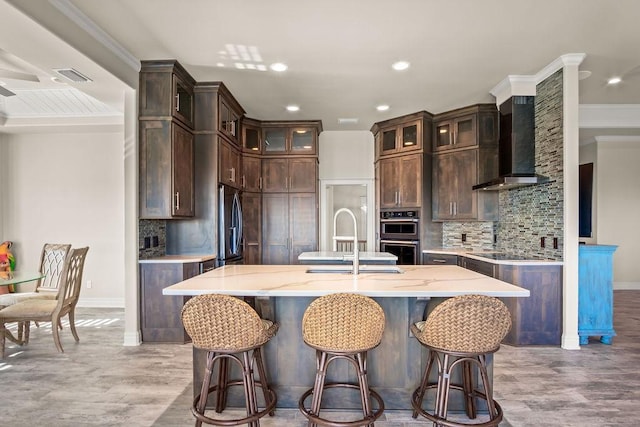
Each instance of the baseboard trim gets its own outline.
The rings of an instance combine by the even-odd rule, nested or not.
[[[140,330],[135,332],[125,332],[123,346],[138,346],[142,343]]]
[[[125,308],[124,298],[84,298],[80,297],[78,301],[78,307],[101,308]]]
[[[613,289],[616,290],[640,290],[640,282],[613,282]]]

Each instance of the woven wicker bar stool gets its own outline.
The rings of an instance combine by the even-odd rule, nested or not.
[[[196,427],[204,424],[227,426],[246,424],[252,427],[259,426],[259,419],[268,414],[272,415],[277,401],[276,393],[268,384],[261,349],[277,332],[278,324],[260,318],[256,311],[244,301],[231,296],[210,294],[196,296],[188,301],[184,306],[181,314],[184,327],[191,338],[194,347],[207,351],[207,362],[205,375],[200,393],[193,401],[192,412],[196,419]],[[205,415],[205,410],[208,398],[211,393],[216,392],[216,402],[215,411],[219,413],[225,410],[228,388],[237,385],[244,386],[246,417],[235,419],[215,419]],[[229,362],[236,363],[241,369],[243,377],[241,380],[229,380]],[[265,404],[263,409],[259,410],[256,392],[257,385],[262,389]],[[216,385],[210,386],[215,363],[218,362],[218,380]],[[254,368],[258,370],[259,380],[254,379]]]
[[[316,374],[314,387],[306,391],[299,400],[299,409],[308,420],[308,426],[324,425],[338,427],[350,427],[370,425],[384,412],[384,403],[380,395],[369,387],[367,375],[367,352],[378,346],[381,341],[385,325],[385,316],[381,307],[371,298],[356,294],[338,293],[324,296],[313,301],[305,311],[302,322],[302,331],[304,342],[316,350]],[[320,416],[323,391],[329,388],[359,389],[362,406],[363,418],[355,421],[333,421]],[[356,368],[358,384],[343,382],[325,382],[328,367],[331,362],[340,359],[346,359]],[[305,401],[309,396],[313,396],[310,409],[305,408]],[[377,403],[377,409],[372,407],[371,396]]]
[[[504,416],[500,405],[493,399],[492,388],[487,374],[486,356],[499,350],[500,343],[511,327],[510,313],[504,303],[495,298],[481,295],[464,295],[445,300],[430,313],[425,321],[412,325],[411,330],[420,343],[429,349],[429,358],[420,386],[412,394],[413,419],[419,414],[432,421],[435,426],[457,427],[470,425],[486,427],[497,426]],[[449,392],[452,389],[463,392],[465,411],[468,418],[473,419],[477,417],[476,399],[485,400],[490,420],[482,423],[468,424],[447,419]],[[427,411],[422,408],[425,395],[429,389],[436,389],[435,406],[433,411]],[[483,387],[482,391],[475,386],[473,375],[473,365],[477,366]],[[436,384],[429,384],[429,376],[433,365],[437,365],[438,379]],[[462,380],[461,384],[452,384],[451,379],[456,367],[459,367]]]

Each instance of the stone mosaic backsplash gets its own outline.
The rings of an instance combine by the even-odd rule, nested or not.
[[[147,259],[160,256],[164,256],[166,253],[166,220],[147,220],[141,219],[139,222],[139,259]],[[145,249],[145,238],[149,239],[147,242],[149,247]],[[157,241],[157,246],[153,246],[156,242]]]
[[[494,250],[494,222],[443,222],[443,247],[450,248],[479,249]]]
[[[563,239],[563,85],[563,74],[560,70],[538,84],[535,100],[535,130],[536,146],[535,157],[536,173],[549,177],[550,183],[518,188],[499,192],[499,222],[443,222],[443,247],[493,249],[525,256],[538,257],[562,261]],[[544,248],[540,247],[543,236],[545,241]],[[466,235],[466,241],[462,242],[462,234]],[[557,239],[557,248],[554,248],[554,239]]]

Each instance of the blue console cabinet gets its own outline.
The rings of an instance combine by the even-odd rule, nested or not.
[[[587,345],[590,336],[599,336],[602,343],[611,344],[613,338],[616,334],[613,327],[613,282],[612,259],[617,246],[613,245],[579,245],[579,290],[578,313],[578,332],[581,345]]]

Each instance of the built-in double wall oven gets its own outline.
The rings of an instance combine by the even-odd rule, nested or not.
[[[412,210],[403,210],[401,211],[387,211],[381,212],[380,225],[380,251],[394,254],[398,257],[397,264],[404,265],[415,265],[419,264],[420,258],[420,228],[418,211]]]

